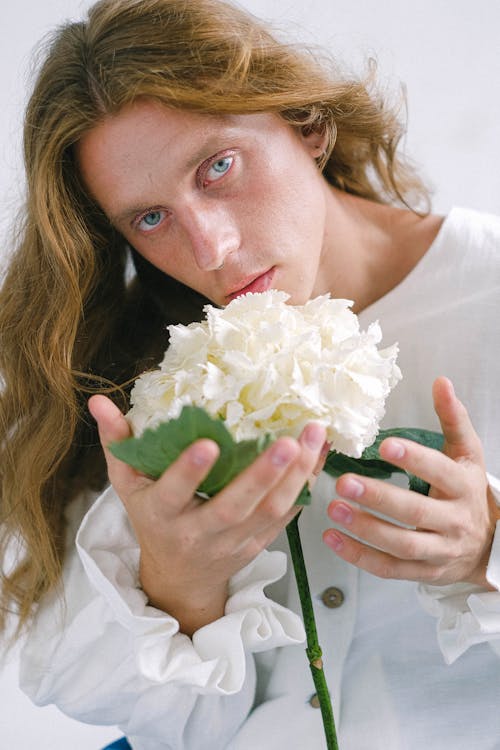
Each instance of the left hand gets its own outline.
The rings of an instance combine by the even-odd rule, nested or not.
[[[413,580],[435,585],[443,585],[458,582],[468,582],[489,587],[485,575],[496,522],[500,516],[486,478],[482,447],[465,408],[456,396],[451,381],[441,376],[433,385],[434,406],[440,421],[445,441],[442,453],[408,440],[388,438],[381,443],[380,454],[383,459],[409,471],[429,483],[431,487],[428,497],[383,481],[348,473],[338,479],[336,489],[339,495],[360,504],[359,508],[342,500],[334,500],[327,509],[330,518],[363,541],[358,541],[337,530],[329,529],[324,532],[323,540],[339,557],[379,577]],[[378,518],[366,511],[374,511],[394,519],[396,523]],[[402,528],[398,522],[413,528]]]

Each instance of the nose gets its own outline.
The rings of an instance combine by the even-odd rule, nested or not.
[[[182,218],[183,229],[188,239],[195,262],[200,269],[207,271],[220,268],[229,254],[238,249],[240,242],[240,235],[234,218],[225,208],[207,200],[202,203],[198,202],[184,207]]]

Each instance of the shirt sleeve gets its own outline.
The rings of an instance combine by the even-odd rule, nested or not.
[[[125,510],[113,489],[109,488],[94,503],[82,521],[66,563],[61,591],[51,593],[41,602],[21,656],[21,687],[37,705],[55,703],[62,711],[79,720],[99,724],[117,724],[130,739],[135,750],[221,748],[243,722],[253,703],[256,679],[252,653],[303,642],[304,637],[303,623],[297,615],[266,597],[264,587],[284,576],[287,557],[281,552],[265,551],[230,580],[230,594],[223,617],[195,632],[192,638],[180,632],[178,622],[171,616],[149,605],[138,579],[139,548]]]
[[[418,590],[420,602],[426,611],[437,618],[437,634],[440,647],[446,662],[451,664],[472,645],[483,642],[488,642],[493,650],[500,656],[500,520],[496,527],[486,573],[487,580],[494,590],[488,590],[471,584],[461,583],[444,586],[419,585]],[[500,507],[500,479],[488,474],[488,481],[496,502]]]

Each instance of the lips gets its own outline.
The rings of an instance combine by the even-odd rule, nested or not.
[[[227,295],[227,299],[230,301],[240,296],[250,293],[257,293],[266,291],[271,288],[271,287],[275,272],[275,267],[273,267],[258,275],[244,279],[236,289]]]

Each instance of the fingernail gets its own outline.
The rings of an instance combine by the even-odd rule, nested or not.
[[[304,440],[308,447],[315,450],[323,446],[325,439],[325,431],[323,427],[318,424],[311,424],[306,427],[304,434]]]
[[[404,456],[405,452],[405,446],[397,440],[391,439],[384,444],[384,457],[391,459],[400,459]]]
[[[203,466],[207,465],[215,459],[218,450],[216,445],[206,441],[191,446],[189,456],[192,463],[196,466]]]
[[[197,466],[202,466],[207,464],[209,460],[205,452],[199,449],[194,448],[191,452],[190,457],[193,464]]]
[[[336,488],[339,495],[343,497],[354,499],[358,498],[364,493],[365,489],[364,485],[358,480],[353,478],[343,478],[340,484],[342,489],[339,488],[338,483]]]
[[[324,533],[324,540],[327,545],[335,551],[339,551],[343,546],[343,540],[341,536],[333,530],[330,530]]]
[[[329,511],[329,515],[332,520],[339,522],[345,525],[348,525],[352,523],[353,517],[352,509],[348,506],[343,504],[338,504],[333,507],[331,511]]]
[[[287,445],[282,443],[277,443],[271,448],[270,455],[271,460],[274,465],[279,466],[284,466],[288,464],[292,460],[293,456],[290,451]]]

